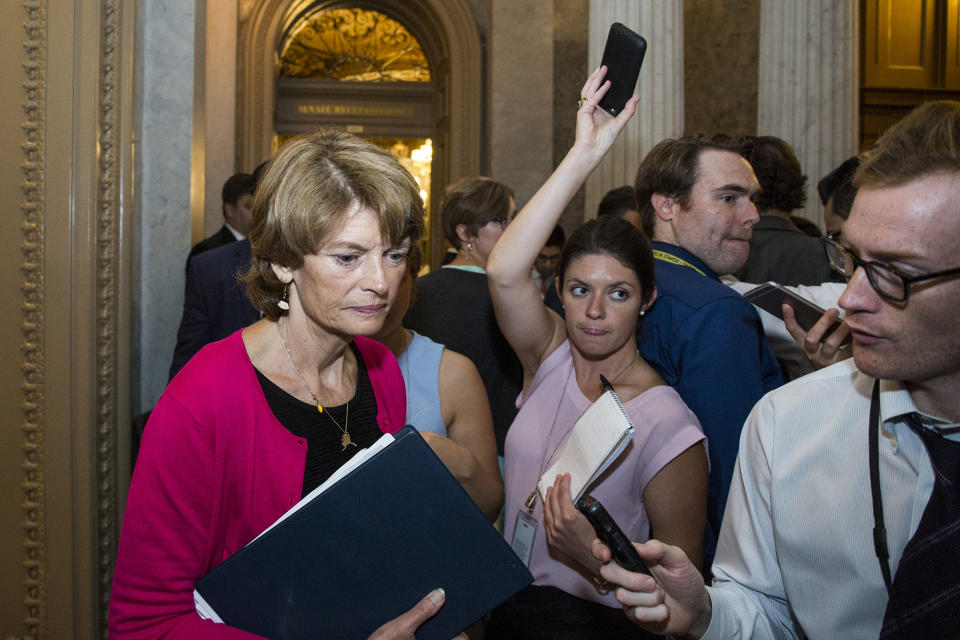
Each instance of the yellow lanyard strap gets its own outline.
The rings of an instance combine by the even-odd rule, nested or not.
[[[684,266],[694,270],[701,275],[707,277],[707,274],[695,266],[684,260],[678,257],[661,250],[654,249],[652,252],[655,259],[681,266]]]

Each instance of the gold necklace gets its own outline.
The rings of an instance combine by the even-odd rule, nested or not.
[[[543,474],[550,459],[552,459],[563,440],[562,438],[554,447],[552,452],[544,452],[547,454],[541,461],[533,490],[530,493],[524,503],[529,513],[533,514],[538,496],[538,487],[539,481]],[[575,367],[571,362],[571,368],[567,376],[559,398],[556,410],[546,439],[545,444],[548,445],[553,436],[561,406],[566,395],[566,391],[570,381],[574,377],[575,371]]]
[[[278,322],[277,327],[281,343],[289,361],[301,383],[311,396],[320,414],[324,414],[324,408],[317,394],[313,392],[305,380],[295,363],[283,337]],[[346,450],[347,446],[358,446],[351,438],[348,432],[349,426],[349,399],[346,405],[346,412],[345,421],[346,427],[341,426],[339,422],[328,411],[325,415],[330,418],[341,432],[341,452]]]
[[[614,382],[634,364],[639,358],[639,350],[637,350],[633,359],[615,375],[610,380],[611,385]]]

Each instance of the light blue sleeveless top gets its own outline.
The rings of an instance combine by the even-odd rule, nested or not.
[[[428,431],[447,436],[447,430],[442,418],[439,395],[439,367],[444,347],[440,344],[413,331],[413,339],[405,352],[397,358],[405,381],[407,405],[407,424],[413,425],[418,431]]]

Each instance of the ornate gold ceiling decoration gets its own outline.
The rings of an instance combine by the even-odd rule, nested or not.
[[[386,82],[391,81],[430,82],[429,65],[419,43],[404,26],[382,13],[372,10],[350,8],[322,10],[305,17],[290,29],[280,49],[279,77],[328,79],[345,81]]]

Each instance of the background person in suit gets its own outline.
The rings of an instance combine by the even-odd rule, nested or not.
[[[748,138],[744,155],[752,167],[761,188],[754,201],[760,217],[753,227],[748,257],[745,263],[734,275],[742,281],[759,283],[773,281],[786,285],[814,285],[830,281],[833,275],[821,241],[811,237],[792,222],[790,213],[804,206],[806,199],[805,189],[807,180],[791,147],[782,139],[770,135]]]
[[[230,177],[225,183],[222,190],[222,210],[225,222],[219,231],[194,245],[188,256],[188,269],[190,258],[204,252],[246,238],[252,223],[251,203],[253,192],[255,188],[254,178],[248,173],[239,173]]]
[[[251,259],[251,248],[248,239],[243,239],[198,255],[188,261],[186,290],[182,315],[169,374],[170,379],[206,344],[219,340],[260,319],[260,312],[255,309],[246,294],[242,276],[249,270]]]

